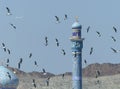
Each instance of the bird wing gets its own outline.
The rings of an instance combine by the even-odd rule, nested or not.
[[[110,48],[116,53],[117,52],[114,48]]]
[[[2,46],[5,47],[5,45],[6,44],[2,43]]]
[[[32,54],[33,53],[30,53],[29,58],[31,58]]]
[[[20,58],[20,63],[22,63],[22,58]]]
[[[67,14],[65,14],[65,16],[64,20],[68,19],[67,18]]]
[[[117,29],[113,26],[114,31],[117,32]]]
[[[10,50],[8,49],[7,48],[8,54],[10,54]]]
[[[100,37],[101,36],[100,32],[96,31],[96,32],[99,36]]]
[[[59,19],[56,15],[55,17],[58,22],[59,20]]]
[[[117,40],[112,36],[111,36],[114,42]]]
[[[8,13],[10,13],[10,10],[7,6],[6,8]]]
[[[20,69],[20,63],[18,63],[18,69]]]
[[[90,26],[88,26],[87,30],[87,34],[89,32]]]
[[[9,63],[9,59],[7,59],[7,63]]]
[[[93,51],[93,47],[92,49],[91,47],[90,53],[91,55]]]
[[[55,39],[57,43],[58,41],[57,37],[56,39]]]

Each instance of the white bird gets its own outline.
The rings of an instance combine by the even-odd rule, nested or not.
[[[97,77],[101,75],[101,74],[99,70],[96,70],[96,78],[99,78]]]
[[[91,47],[90,52],[90,56],[93,52],[93,47]]]
[[[11,76],[9,72],[7,72],[7,75],[11,81]]]
[[[8,68],[9,65],[9,58],[8,57],[6,64]]]
[[[2,46],[5,47],[5,45],[6,44],[2,43]]]
[[[59,46],[59,42],[57,38],[55,39],[56,41],[57,48]]]
[[[11,52],[8,48],[7,50],[9,55]]]
[[[21,65],[20,61],[18,64],[18,69],[20,69]]]
[[[37,87],[35,81],[35,80],[34,78],[32,83],[35,89]]]
[[[48,46],[48,37],[46,35],[45,40],[45,46]]]
[[[6,6],[7,11],[7,15],[12,15],[10,9],[7,7]]]
[[[32,53],[30,53],[29,56],[30,59],[32,57]]]
[[[44,68],[41,70],[43,71],[43,75],[46,75],[47,74]]]
[[[111,36],[112,39],[115,43],[116,41],[115,37]]]
[[[84,63],[87,64],[87,62],[84,58]]]
[[[34,65],[38,67],[37,61],[34,61]]]
[[[101,36],[100,32],[96,31],[96,33],[97,33],[100,38]]]
[[[87,34],[89,32],[90,26],[88,26],[87,30]]]
[[[65,55],[66,55],[66,53],[64,49],[62,49],[62,54]]]
[[[65,75],[65,74],[63,72],[62,77],[63,80]]]
[[[114,31],[117,33],[117,31],[116,27],[113,26]]]
[[[15,30],[16,28],[16,26],[11,23],[10,24]]]
[[[21,64],[23,61],[23,59],[21,57],[19,63]]]
[[[58,16],[55,16],[57,23],[60,23],[59,18]]]
[[[64,20],[67,20],[68,16],[67,18],[67,14],[65,14]]]
[[[111,47],[111,48],[114,53],[118,53],[120,50],[117,50]]]

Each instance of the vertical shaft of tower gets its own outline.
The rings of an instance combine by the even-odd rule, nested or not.
[[[77,22],[75,22],[72,26],[72,37],[70,37],[70,39],[72,43],[72,47],[73,61],[73,68],[72,73],[73,87],[72,89],[82,89],[82,54],[83,42],[83,38],[81,38],[81,32],[82,26]]]

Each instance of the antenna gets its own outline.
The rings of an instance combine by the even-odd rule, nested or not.
[[[75,15],[76,22],[79,22],[78,19],[80,17],[76,16]]]

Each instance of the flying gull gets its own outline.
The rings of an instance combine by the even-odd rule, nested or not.
[[[91,47],[90,52],[90,56],[93,52],[93,47]]]
[[[5,47],[5,43],[2,43],[2,46]]]
[[[120,50],[117,50],[111,47],[111,48],[114,53],[118,53]]]
[[[45,46],[49,45],[48,44],[48,37],[45,37]]]
[[[67,20],[68,16],[67,18],[67,14],[65,14],[64,20]]]
[[[36,61],[34,61],[34,65],[37,66],[38,66]]]
[[[9,8],[7,7],[6,6],[7,14],[8,15],[12,15]]]
[[[87,30],[87,34],[89,32],[90,26],[88,26]]]
[[[84,63],[87,64],[87,62],[84,58]]]
[[[11,53],[9,49],[7,49],[9,55]]]
[[[29,56],[30,59],[32,57],[32,53],[30,53]]]
[[[47,74],[44,68],[41,70],[43,71],[43,75],[46,75]]]
[[[111,36],[112,39],[115,43],[116,41],[115,37]]]
[[[9,64],[9,57],[7,60],[6,66],[7,65],[8,68]]]
[[[100,38],[101,36],[100,32],[96,31],[96,33],[97,33]]]
[[[16,28],[16,26],[11,23],[10,24],[15,30]]]
[[[59,43],[57,37],[56,40],[55,38],[57,47],[59,46]]]
[[[36,85],[35,80],[34,78],[32,83],[34,87],[35,89],[36,87]]]
[[[9,72],[7,72],[7,74],[10,80],[11,80],[11,76]]]
[[[60,23],[59,18],[58,16],[55,16],[57,24],[58,23]]]
[[[62,77],[63,80],[65,75],[65,74],[63,72]]]
[[[21,64],[23,61],[23,59],[21,57],[19,63]]]
[[[20,69],[21,65],[20,61],[18,64],[18,69]]]
[[[116,27],[113,26],[114,31],[117,33],[117,31]]]
[[[62,54],[65,55],[66,55],[66,53],[64,49],[62,49]]]

